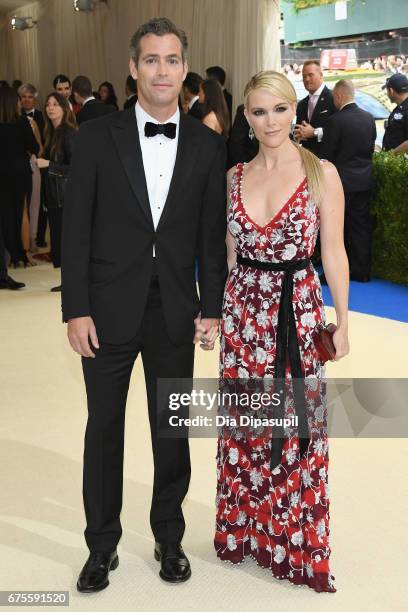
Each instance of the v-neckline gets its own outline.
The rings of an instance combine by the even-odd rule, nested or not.
[[[245,214],[249,221],[259,229],[263,231],[264,230],[275,221],[297,194],[305,181],[307,180],[307,176],[305,175],[294,191],[278,210],[274,216],[264,225],[260,225],[254,221],[247,211],[244,202],[242,194],[242,181],[244,173],[244,168],[247,162],[243,162],[240,170],[238,192],[241,206]]]

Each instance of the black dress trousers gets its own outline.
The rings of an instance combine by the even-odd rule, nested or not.
[[[370,278],[371,270],[371,260],[373,221],[370,211],[370,202],[372,190],[355,192],[345,192],[345,212],[344,239],[346,251],[349,260],[350,272],[350,276],[357,280],[365,280]]]
[[[119,345],[100,343],[100,348],[94,350],[96,358],[82,358],[82,362],[88,401],[88,417],[85,438],[83,482],[83,497],[87,524],[84,534],[88,548],[92,551],[108,552],[114,550],[122,534],[120,515],[122,504],[125,410],[130,377],[135,360],[141,352],[145,375],[154,464],[154,479],[150,518],[151,526],[156,542],[181,542],[186,527],[181,506],[189,486],[191,471],[188,438],[158,437],[156,420],[157,412],[157,378],[193,378],[194,343],[173,345],[168,336],[162,306],[158,278],[153,273],[143,320],[138,333],[131,342]]]

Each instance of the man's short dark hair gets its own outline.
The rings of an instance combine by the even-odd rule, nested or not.
[[[130,42],[130,54],[136,66],[137,66],[140,53],[140,42],[143,37],[149,34],[153,34],[157,36],[163,36],[167,34],[173,34],[179,38],[181,45],[181,52],[183,64],[186,60],[186,56],[188,45],[187,38],[185,32],[177,27],[169,18],[160,17],[158,18],[154,18],[141,25],[133,35]]]
[[[320,61],[312,59],[313,60],[308,60],[303,63],[303,67],[311,65],[315,65],[319,67],[321,70],[321,66]]]
[[[137,85],[136,80],[131,76],[133,75],[128,75],[127,79],[126,80],[126,86],[129,91],[135,94],[137,93]]]
[[[71,86],[71,82],[69,78],[65,75],[64,74],[60,74],[56,76],[53,81],[53,85],[54,89],[56,88],[57,84],[68,82],[69,84],[69,86]]]
[[[226,78],[226,74],[223,68],[219,66],[214,66],[207,68],[206,71],[208,78],[216,79],[221,85],[222,86],[224,86]]]
[[[76,92],[82,98],[84,98],[92,96],[92,86],[91,82],[89,78],[85,76],[80,75],[75,77],[72,83],[72,92],[74,93]]]
[[[192,72],[188,72],[182,86],[189,90],[192,94],[197,95],[198,96],[200,83],[204,80],[202,78],[199,74]]]

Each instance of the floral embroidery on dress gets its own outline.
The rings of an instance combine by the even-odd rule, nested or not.
[[[329,569],[330,546],[329,541],[328,443],[326,432],[317,428],[318,434],[313,436],[306,455],[299,459],[299,442],[296,432],[284,439],[281,464],[270,473],[270,438],[219,435],[217,452],[216,530],[214,543],[218,558],[238,564],[247,556],[252,556],[259,565],[270,569],[276,578],[285,578],[297,585],[305,584],[317,591],[335,592],[334,579]],[[261,270],[237,264],[231,271],[225,289],[221,327],[220,379],[273,378],[279,303],[283,272]],[[241,183],[244,164],[238,164],[232,180],[228,198],[227,222],[230,233],[234,236],[236,252],[246,258],[269,262],[278,262],[310,258],[314,250],[320,223],[319,210],[310,197],[306,177],[269,223],[262,227],[255,223],[247,213],[242,199]],[[313,341],[313,333],[317,325],[325,323],[320,280],[311,263],[307,268],[294,273],[293,304],[303,371],[307,381],[324,378],[324,367],[318,358]],[[315,418],[323,420],[324,415],[317,411]]]

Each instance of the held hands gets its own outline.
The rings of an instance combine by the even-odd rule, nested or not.
[[[87,316],[70,319],[68,322],[67,333],[70,344],[74,351],[81,355],[83,357],[88,357],[95,358],[95,354],[91,349],[89,342],[89,338],[93,346],[98,349],[99,345],[95,326],[91,317]]]
[[[219,334],[219,319],[200,318],[199,314],[194,321],[195,325],[195,333],[193,341],[195,344],[200,342],[200,347],[204,350],[214,350],[215,341]]]
[[[294,135],[297,140],[304,140],[309,139],[314,137],[314,127],[305,121],[302,121],[302,124],[296,124],[294,131]]]
[[[333,343],[336,350],[336,354],[333,361],[338,361],[349,353],[349,349],[348,332],[347,328],[342,327],[338,327],[333,335]]]

